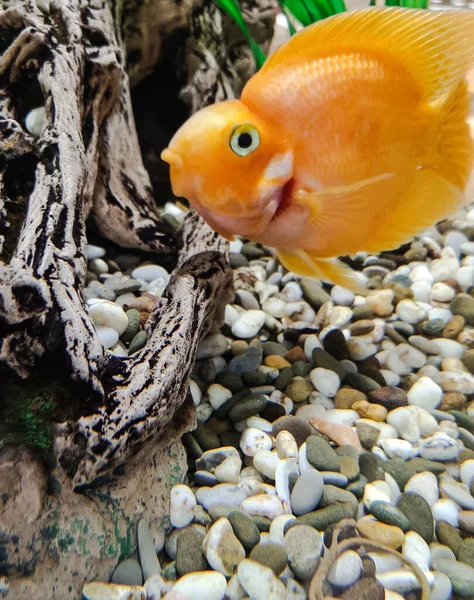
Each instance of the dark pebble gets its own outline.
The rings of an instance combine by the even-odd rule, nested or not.
[[[272,436],[276,437],[279,432],[285,430],[290,432],[294,437],[298,447],[305,442],[308,437],[311,436],[314,430],[306,420],[291,415],[287,415],[275,420],[272,424]]]
[[[274,355],[285,356],[288,352],[287,348],[281,344],[272,341],[262,342],[263,356],[265,357],[270,355]]]
[[[463,541],[457,529],[448,523],[439,520],[436,524],[436,537],[438,542],[447,546],[451,549],[456,556],[457,556],[462,546]]]
[[[393,458],[384,462],[384,467],[385,471],[389,473],[395,480],[401,490],[404,490],[406,484],[411,477],[415,475],[418,471],[412,466],[408,463],[399,458]]]
[[[293,375],[298,376],[304,377],[309,374],[312,369],[310,363],[301,361],[297,361],[292,364]]]
[[[257,244],[253,242],[249,242],[242,245],[241,253],[248,259],[251,260],[263,257],[265,255],[265,251]]]
[[[429,337],[437,337],[441,335],[444,329],[445,323],[443,319],[434,319],[423,322],[420,326],[420,332]]]
[[[254,547],[249,556],[249,559],[253,560],[272,569],[275,575],[279,576],[286,567],[288,559],[287,554],[283,546],[275,543],[267,542],[268,543],[261,544],[261,543]]]
[[[406,406],[408,403],[406,392],[395,386],[385,386],[370,392],[367,395],[370,402],[382,405],[389,411],[402,406]]]
[[[193,477],[194,485],[200,487],[212,487],[220,482],[214,474],[207,471],[196,471]]]
[[[306,440],[306,451],[307,459],[314,468],[324,471],[334,471],[339,472],[340,468],[339,457],[328,443],[323,439],[317,436],[313,435]]]
[[[260,533],[257,526],[250,516],[238,511],[235,511],[230,514],[228,518],[233,529],[234,533],[246,550],[250,550],[260,542]]]
[[[284,367],[280,372],[274,383],[275,388],[282,391],[286,388],[292,379],[294,375],[293,369],[290,367]]]
[[[297,524],[310,525],[319,531],[323,531],[330,525],[347,518],[354,519],[357,515],[357,504],[349,503],[344,504],[334,504],[325,508],[300,516],[296,519]]]
[[[253,522],[254,522],[258,529],[260,533],[267,532],[269,532],[271,524],[271,520],[265,517],[259,516],[251,516]]]
[[[222,446],[231,446],[237,448],[235,449],[240,449],[240,441],[241,433],[234,431],[226,431],[220,435],[220,438]]]
[[[242,374],[242,380],[245,385],[249,387],[255,387],[265,385],[267,382],[267,378],[266,374],[260,371],[255,371],[251,372],[246,372]]]
[[[233,358],[229,364],[229,370],[237,375],[241,375],[244,373],[252,371],[256,371],[262,362],[262,352],[260,349],[253,346],[249,346],[244,353]]]
[[[233,421],[242,421],[257,414],[266,407],[267,401],[263,395],[252,395],[245,399],[238,402],[231,410],[228,417]]]
[[[474,298],[468,294],[461,293],[456,296],[453,299],[450,304],[450,308],[451,312],[455,315],[460,315],[464,317],[468,325],[473,326],[474,324]]]
[[[185,448],[189,457],[196,459],[200,457],[204,453],[201,447],[196,440],[194,436],[190,433],[185,433],[182,438],[182,441]]]
[[[358,373],[350,373],[346,375],[346,382],[354,388],[362,392],[367,394],[380,388],[380,384],[375,381],[369,377],[365,375]]]
[[[242,254],[238,253],[229,253],[229,262],[232,269],[236,269],[240,267],[248,266],[249,262],[247,258]]]
[[[474,418],[463,412],[455,410],[451,410],[450,412],[455,418],[457,425],[465,429],[471,433],[474,433]]]
[[[140,312],[135,309],[128,309],[126,313],[128,320],[128,324],[126,329],[119,338],[125,342],[131,342],[131,341],[139,331],[140,327]]]
[[[446,469],[445,465],[439,462],[419,457],[414,458],[409,460],[406,464],[410,469],[412,469],[417,473],[429,471],[436,475],[442,474]]]
[[[241,377],[229,371],[225,371],[216,375],[216,382],[228,389],[234,394],[239,391],[245,386]]]
[[[260,416],[268,421],[272,423],[281,417],[285,416],[286,414],[285,408],[280,404],[272,401],[268,401],[266,406],[261,413]]]
[[[211,359],[203,360],[199,368],[199,376],[205,383],[211,384],[216,381],[216,373],[214,361]]]
[[[343,365],[330,354],[326,351],[321,348],[314,348],[312,352],[312,358],[313,364],[317,367],[328,369],[336,373],[340,378],[342,382],[346,374]]]
[[[433,518],[429,504],[422,496],[413,492],[403,492],[397,503],[397,508],[408,518],[410,529],[419,534],[428,544],[432,542],[434,533]]]
[[[177,540],[176,569],[179,575],[184,575],[191,572],[198,571],[202,571],[210,569],[202,550],[203,535],[199,533],[191,527],[181,532]]]
[[[363,475],[359,475],[358,478],[352,481],[347,485],[346,490],[354,494],[357,498],[361,498],[363,496],[366,484],[368,483],[367,478]]]
[[[133,338],[131,341],[128,349],[129,355],[131,355],[145,347],[147,340],[147,335],[145,331],[139,331]]]
[[[248,388],[242,388],[239,392],[235,393],[232,397],[227,400],[215,411],[215,415],[220,418],[227,418],[231,410],[238,402],[252,394]]]
[[[385,589],[375,578],[369,577],[363,577],[354,584],[340,596],[341,600],[384,600],[385,596]]]
[[[374,318],[375,314],[373,310],[367,305],[360,305],[362,306],[357,306],[353,308],[352,321],[354,323],[358,321],[365,320],[370,320]]]
[[[344,335],[340,329],[333,329],[326,334],[323,341],[323,346],[326,351],[338,361],[349,358],[349,355],[347,347],[347,343]]]
[[[303,278],[300,282],[301,289],[302,289],[304,298],[315,310],[319,310],[320,307],[326,302],[331,300],[330,296],[324,290],[317,280],[307,278]]]
[[[384,480],[385,478],[384,462],[380,457],[370,453],[365,452],[359,455],[359,463],[360,473],[367,479],[368,483],[378,480]]]

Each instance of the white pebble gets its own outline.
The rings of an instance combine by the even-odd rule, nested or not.
[[[331,297],[335,305],[346,306],[352,306],[355,296],[352,292],[340,286],[336,285],[331,289]]]
[[[224,575],[230,577],[235,571],[240,561],[245,558],[245,551],[242,545],[234,534],[231,524],[227,518],[222,517],[215,521],[203,539],[202,548],[205,556],[210,566]]]
[[[458,515],[460,511],[460,508],[458,504],[449,498],[441,498],[434,503],[431,508],[433,517],[436,521],[444,521],[457,528],[458,526]]]
[[[351,338],[347,342],[347,346],[349,353],[350,357],[354,360],[364,360],[369,357],[373,355],[378,351],[377,346],[364,336],[359,336]]]
[[[414,449],[411,444],[407,441],[398,439],[382,439],[377,442],[378,444],[384,451],[389,458],[400,458],[404,460],[411,458],[417,454],[417,449]]]
[[[278,455],[280,459],[298,459],[298,447],[294,437],[290,432],[284,430],[279,432],[276,438],[276,447]]]
[[[474,268],[471,264],[466,266],[463,266],[458,269],[455,277],[457,282],[464,291],[474,285]]]
[[[384,378],[386,382],[387,385],[393,386],[397,386],[400,382],[400,376],[396,373],[392,371],[385,369],[381,369],[380,372]]]
[[[243,431],[240,440],[240,447],[243,453],[247,456],[253,457],[261,449],[271,450],[272,446],[272,440],[269,435],[262,431],[255,428],[248,428]]]
[[[41,106],[33,109],[26,114],[25,123],[25,127],[29,133],[35,137],[40,137],[44,127],[46,116],[45,107]]]
[[[265,450],[260,450],[254,455],[253,460],[253,465],[261,474],[270,479],[273,480],[275,479],[275,472],[280,460],[278,454],[269,450],[263,449]]]
[[[417,302],[428,302],[429,300],[431,290],[432,286],[428,281],[423,280],[419,280],[411,284],[410,288],[414,295],[414,300]]]
[[[162,279],[169,280],[170,277],[167,271],[161,266],[152,264],[140,266],[134,269],[131,274],[132,278],[144,281],[149,283],[157,279]]]
[[[227,581],[225,577],[222,573],[215,571],[201,571],[188,573],[181,577],[173,586],[172,591],[179,595],[178,598],[185,600],[222,600],[226,594]]]
[[[403,321],[410,324],[415,324],[419,322],[426,316],[426,312],[416,303],[411,300],[407,299],[403,299],[397,304],[396,311],[397,316]]]
[[[286,590],[284,585],[275,575],[271,569],[259,563],[249,559],[245,559],[239,563],[238,572],[238,577],[241,584],[247,593],[250,600],[287,600]]]
[[[232,333],[238,338],[244,339],[254,337],[265,323],[265,312],[260,310],[249,310],[240,315],[236,322],[232,326]]]
[[[428,437],[420,442],[420,456],[427,459],[437,461],[448,461],[455,460],[459,454],[460,449],[455,440],[443,432],[438,432],[430,437]]]
[[[428,268],[425,264],[420,264],[412,269],[409,276],[412,282],[421,281],[426,281],[429,283],[433,283],[433,277]]]
[[[436,338],[431,341],[438,347],[439,353],[442,358],[461,358],[467,347],[454,340],[449,339],[445,338]]]
[[[434,579],[434,584],[431,590],[431,600],[450,600],[452,593],[452,585],[450,580],[448,576],[444,573],[437,571],[433,571]]]
[[[455,480],[449,477],[446,477],[440,481],[440,487],[442,492],[451,499],[463,508],[470,510],[474,510],[474,499],[471,495],[467,486],[461,483],[456,482]]]
[[[109,327],[117,331],[119,336],[123,334],[128,325],[128,319],[126,314],[120,306],[113,302],[103,299],[92,299],[87,302],[89,315],[96,326],[100,326]]]
[[[310,372],[310,378],[312,383],[316,390],[317,390],[326,396],[331,398],[335,396],[340,386],[340,380],[338,375],[334,372],[328,369],[317,367]]]
[[[403,563],[401,559],[397,556],[388,554],[384,552],[379,551],[367,552],[368,557],[370,557],[375,565],[377,575],[378,574],[396,570],[403,567]]]
[[[200,403],[202,399],[202,394],[201,390],[198,385],[194,380],[190,380],[189,386],[194,406],[198,406]]]
[[[474,242],[468,241],[467,241],[461,245],[461,250],[463,254],[468,255],[474,255]]]
[[[275,318],[281,318],[286,315],[285,308],[286,304],[281,298],[271,297],[262,304],[262,309],[269,315]]]
[[[455,294],[455,290],[450,286],[446,284],[441,282],[436,282],[433,286],[431,290],[430,299],[441,302],[450,302],[454,298]]]
[[[193,520],[196,503],[196,499],[191,489],[187,485],[179,484],[172,487],[170,494],[170,519],[171,525],[177,528],[181,528],[186,526]]]
[[[261,494],[259,495],[249,497],[242,501],[241,507],[245,512],[251,516],[262,516],[272,520],[277,517],[285,513],[282,503],[278,496],[274,495]]]
[[[232,397],[232,392],[223,386],[215,383],[210,385],[207,391],[209,397],[209,401],[214,410],[216,410],[229,399]]]
[[[402,555],[416,564],[421,567],[423,565],[426,569],[430,564],[431,554],[429,545],[427,543],[419,534],[414,531],[409,531],[405,533],[405,541],[402,547]]]
[[[460,468],[460,476],[462,483],[469,487],[474,477],[474,460],[470,459],[463,462]]]
[[[234,455],[230,455],[221,463],[217,466],[214,473],[218,480],[223,483],[239,483],[240,477],[240,473],[242,462],[239,456]]]
[[[444,247],[450,247],[454,252],[458,259],[461,253],[461,248],[462,244],[468,241],[468,239],[461,231],[452,230],[447,233],[444,238]]]
[[[436,307],[429,310],[427,317],[428,320],[441,319],[446,324],[451,320],[453,315],[449,309],[440,307]]]
[[[373,482],[366,485],[364,490],[363,501],[364,506],[369,510],[372,502],[381,500],[392,504],[391,491],[388,483],[382,480],[377,480]]]
[[[396,348],[396,352],[400,359],[412,368],[418,369],[423,367],[426,363],[426,358],[425,354],[411,345],[406,343],[400,343]]]
[[[384,289],[370,295],[366,299],[367,306],[368,306],[379,316],[387,316],[391,314],[393,310],[393,303],[394,294],[392,290],[388,289]]]
[[[98,258],[102,258],[106,253],[105,249],[101,247],[94,245],[90,244],[87,246],[86,253],[86,257],[88,261],[90,261]]]
[[[430,506],[433,506],[439,497],[438,482],[436,476],[432,473],[427,471],[423,471],[412,476],[408,481],[405,487],[405,492],[413,492],[423,496]]]
[[[458,371],[443,371],[438,374],[438,382],[445,392],[454,392],[452,391],[460,392],[464,394],[474,394],[474,378],[470,373]]]
[[[119,339],[119,335],[117,331],[111,327],[103,326],[96,326],[97,335],[103,347],[107,349],[111,348],[116,345]]]
[[[412,386],[407,393],[408,403],[410,405],[415,405],[427,410],[437,408],[442,400],[443,391],[437,384],[427,377],[420,377]]]
[[[330,584],[343,587],[347,587],[353,585],[361,576],[363,568],[362,559],[354,550],[349,550],[342,553],[333,563],[327,575],[327,579]]]

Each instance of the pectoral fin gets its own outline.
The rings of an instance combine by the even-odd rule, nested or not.
[[[289,270],[299,275],[319,279],[339,285],[359,295],[366,295],[370,292],[365,286],[361,277],[354,271],[336,259],[320,259],[309,252],[302,250],[296,250],[292,251],[279,249],[277,252],[278,257],[283,265]]]

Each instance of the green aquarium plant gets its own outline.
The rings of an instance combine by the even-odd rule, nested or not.
[[[344,0],[278,0],[282,12],[287,19],[290,33],[292,35],[296,32],[293,22],[295,21],[304,27],[330,16],[343,12],[347,10]],[[256,41],[252,38],[243,16],[238,0],[215,0],[216,4],[232,18],[237,23],[250,46],[258,70],[264,64],[266,57]],[[400,6],[410,8],[427,9],[429,0],[385,0],[385,6]],[[370,5],[375,7],[375,0],[370,0]]]

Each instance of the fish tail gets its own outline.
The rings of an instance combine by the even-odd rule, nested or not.
[[[336,259],[319,259],[310,252],[302,250],[295,250],[291,251],[278,249],[277,252],[280,262],[289,270],[301,276],[319,279],[345,288],[357,294],[365,296],[369,293],[362,280],[357,273]]]
[[[474,148],[467,119],[469,113],[470,105],[467,82],[463,81],[454,91],[452,95],[448,98],[441,110],[441,118],[438,142],[438,154],[434,169],[441,176],[461,190],[465,190],[474,162]]]

